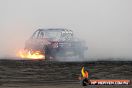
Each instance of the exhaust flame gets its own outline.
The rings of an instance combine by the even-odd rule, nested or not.
[[[25,50],[20,50],[18,54],[18,56],[22,58],[33,59],[45,59],[45,55],[44,55],[39,51],[35,51],[29,50],[31,51]]]

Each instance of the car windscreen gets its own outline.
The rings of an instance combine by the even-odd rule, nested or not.
[[[61,36],[61,32],[57,31],[45,31],[44,35],[45,34],[44,38],[45,37],[53,40],[59,40]]]

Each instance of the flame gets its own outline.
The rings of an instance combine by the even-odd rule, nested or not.
[[[33,59],[45,59],[45,55],[44,55],[39,51],[25,50],[20,50],[18,54],[16,55],[22,58]]]
[[[83,66],[81,70],[82,75],[84,78],[88,78],[88,71],[85,71]]]

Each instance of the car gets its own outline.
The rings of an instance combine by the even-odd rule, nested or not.
[[[58,57],[69,57],[76,56],[80,58],[84,58],[84,53],[87,49],[87,47],[84,41],[80,40],[79,39],[74,37],[73,31],[71,30],[60,28],[50,28],[48,29],[40,29],[36,30],[30,38],[26,41],[25,48],[26,50],[39,51],[43,54],[44,54],[46,59],[50,59],[51,58],[56,59]]]

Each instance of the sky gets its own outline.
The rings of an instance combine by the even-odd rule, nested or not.
[[[74,31],[76,36],[86,41],[88,47],[87,58],[132,58],[132,53],[131,55],[132,49],[132,0],[0,0],[0,56],[15,56],[15,54],[19,49],[24,47],[25,41],[31,36],[34,31],[40,28],[65,28],[70,29]]]

